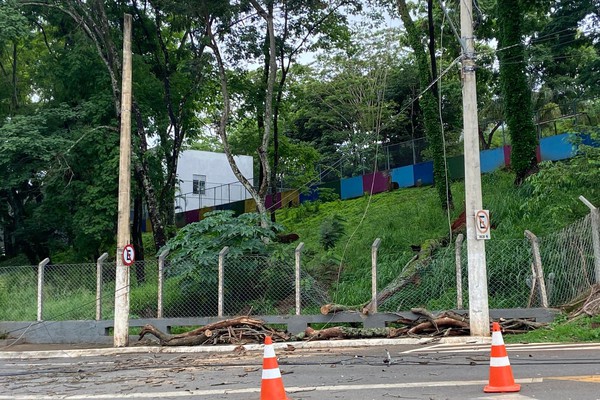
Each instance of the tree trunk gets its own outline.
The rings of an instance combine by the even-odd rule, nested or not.
[[[399,275],[385,288],[377,294],[377,304],[383,304],[383,302],[404,288],[409,284],[413,284],[418,285],[420,281],[418,274],[421,269],[429,263],[432,252],[440,246],[439,240],[427,240],[421,247],[421,251],[406,264]],[[372,308],[372,300],[361,309],[364,314],[368,314]]]
[[[500,64],[500,78],[504,109],[504,114],[511,138],[512,147],[511,154],[511,167],[516,174],[515,183],[519,186],[537,164],[536,154],[537,138],[536,130],[533,121],[533,116],[531,102],[531,93],[525,72],[525,64],[524,51],[522,43],[522,29],[523,17],[521,0],[504,0],[497,3],[499,34],[499,46],[505,50],[498,53]]]
[[[142,233],[143,211],[142,195],[138,192],[134,197],[133,223],[132,226],[132,239],[135,252],[135,270],[136,280],[138,285],[145,283],[145,270],[143,261],[144,259],[144,251]]]

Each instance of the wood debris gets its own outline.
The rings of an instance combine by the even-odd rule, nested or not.
[[[288,334],[271,329],[264,325],[263,321],[244,316],[242,316],[206,325],[188,332],[172,335],[161,331],[152,325],[148,324],[142,328],[139,339],[142,340],[146,334],[150,334],[154,335],[162,346],[189,346],[211,344],[234,344],[259,343],[263,341],[265,336],[272,336],[275,341],[277,339],[285,341],[290,339]]]
[[[417,316],[414,320],[401,317],[392,326],[379,328],[361,328],[349,326],[332,326],[317,330],[309,327],[303,332],[294,336],[287,333],[269,328],[263,321],[243,316],[212,323],[185,333],[173,335],[162,332],[152,325],[145,325],[140,334],[140,341],[147,335],[154,335],[162,346],[181,346],[231,344],[239,345],[234,351],[243,352],[243,344],[254,343],[263,343],[266,336],[271,336],[274,341],[301,341],[372,338],[425,337],[465,336],[470,334],[468,315],[451,311],[447,311],[436,314],[422,308],[414,308],[410,310]],[[545,326],[546,324],[524,319],[509,319],[498,321],[505,333],[522,333]],[[294,346],[288,346],[287,351],[294,351]]]

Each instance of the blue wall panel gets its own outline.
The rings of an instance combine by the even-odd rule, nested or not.
[[[316,187],[310,187],[309,191],[305,193],[300,193],[300,203],[302,203],[310,201],[316,201],[318,198],[318,191]]]
[[[585,133],[581,133],[577,135],[581,141],[581,144],[594,147],[600,147],[600,140],[596,140],[592,138],[590,134]]]
[[[419,163],[414,165],[414,179],[415,185],[428,185],[433,184],[433,161],[426,161],[428,162]]]
[[[569,133],[560,135],[542,138],[540,144],[541,160],[560,160],[572,157],[576,154],[575,146],[571,144],[572,137]]]
[[[486,173],[491,172],[495,170],[504,166],[504,148],[495,148],[497,149],[485,150],[480,153],[481,173]]]
[[[399,188],[406,187],[410,187],[414,186],[415,182],[414,177],[414,170],[413,165],[408,165],[410,166],[406,166],[392,169],[391,172],[392,182],[397,183]]]
[[[359,197],[363,195],[363,177],[361,176],[354,177],[341,180],[341,200]]]

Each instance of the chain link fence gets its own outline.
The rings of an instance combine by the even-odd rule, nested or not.
[[[556,233],[540,238],[535,237],[519,239],[494,239],[486,241],[486,256],[489,308],[551,307],[559,307],[573,300],[590,288],[597,280],[595,269],[595,258],[593,244],[591,214]],[[438,249],[432,257],[420,262],[414,272],[404,277],[404,282],[400,289],[379,304],[379,311],[401,311],[416,307],[423,307],[434,310],[461,308],[468,308],[468,282],[467,243],[458,241],[449,246]],[[398,285],[397,279],[381,290],[385,290]]]
[[[224,252],[208,266],[185,261],[173,263],[163,258],[138,262],[130,267],[130,318],[206,317],[210,316],[318,314],[320,306],[337,297],[325,285],[302,269],[298,249],[295,263],[293,254],[277,259],[258,255],[232,255]],[[598,280],[600,261],[595,253],[592,216],[588,216],[556,233],[539,238],[530,233],[522,239],[493,239],[486,241],[486,254],[489,302],[490,308],[542,307],[558,307],[572,301]],[[102,261],[102,257],[94,264],[52,265],[0,267],[0,321],[113,319],[114,310],[115,263]],[[378,282],[378,295],[387,294],[378,303],[378,311],[404,311],[414,307],[425,307],[432,310],[468,308],[468,275],[466,243],[459,240],[446,247],[440,247],[429,257],[406,266],[394,254],[380,254],[377,269],[387,269],[386,282]]]

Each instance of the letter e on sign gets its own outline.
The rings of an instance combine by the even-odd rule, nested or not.
[[[490,239],[490,225],[489,210],[476,210],[475,215],[476,239],[480,240],[485,239]]]
[[[123,248],[122,258],[123,264],[127,266],[131,266],[134,263],[135,259],[135,252],[133,246],[134,245],[128,244]]]

